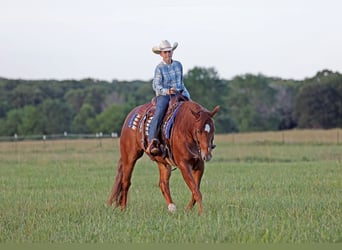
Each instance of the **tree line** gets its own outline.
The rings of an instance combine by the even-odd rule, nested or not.
[[[342,127],[342,74],[328,70],[319,71],[315,76],[301,80],[293,80],[250,74],[239,75],[229,80],[220,78],[218,72],[213,68],[194,67],[184,75],[184,81],[191,95],[191,99],[210,110],[217,105],[221,105],[221,110],[215,118],[217,133],[280,130],[299,128],[321,128],[325,129]],[[150,101],[155,96],[151,85],[153,80],[145,81],[122,81],[114,80],[110,82],[88,78],[80,80],[29,80],[0,78],[0,136],[48,134],[62,134],[66,131],[70,133],[109,133],[116,132],[120,134],[121,127],[127,114],[132,108]]]

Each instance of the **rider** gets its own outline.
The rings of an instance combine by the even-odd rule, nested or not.
[[[151,121],[148,132],[148,146],[147,150],[150,154],[155,155],[161,154],[161,151],[158,146],[160,141],[157,139],[158,133],[158,129],[166,111],[168,106],[169,101],[172,95],[179,91],[182,95],[190,99],[190,95],[183,82],[183,71],[182,64],[178,61],[172,59],[173,52],[177,47],[179,43],[175,42],[172,47],[168,40],[162,40],[159,46],[152,47],[152,51],[156,54],[158,54],[162,57],[162,61],[157,65],[155,71],[152,86],[156,94],[156,108],[155,113]]]

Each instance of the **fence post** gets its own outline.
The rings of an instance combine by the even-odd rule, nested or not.
[[[64,139],[65,143],[64,144],[65,146],[65,151],[67,151],[67,140],[66,139],[68,134],[65,130],[64,133],[65,141]]]

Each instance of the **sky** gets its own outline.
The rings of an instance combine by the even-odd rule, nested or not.
[[[0,0],[1,11],[0,18],[0,77],[15,79],[55,79],[59,80],[91,78],[101,80],[149,80],[153,78],[155,66],[161,61],[161,56],[152,53],[152,47],[159,45],[161,40],[168,40],[172,43],[179,42],[173,58],[183,64],[185,74],[195,67],[214,68],[221,79],[230,79],[236,76],[249,73],[298,80],[313,76],[320,70],[326,69],[342,72],[342,0],[161,0]]]

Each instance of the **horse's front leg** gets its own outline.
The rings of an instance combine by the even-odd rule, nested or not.
[[[181,163],[179,166],[179,168],[185,181],[187,185],[191,191],[192,195],[192,200],[191,198],[189,205],[188,203],[187,209],[188,209],[192,208],[195,203],[197,202],[198,207],[199,211],[199,215],[203,213],[202,202],[202,195],[199,189],[199,186],[193,175],[192,170],[192,166],[186,163]],[[203,171],[202,169],[202,173],[203,175]],[[199,176],[195,177],[198,178],[198,177]],[[200,177],[199,180],[200,182]]]
[[[203,161],[199,161],[193,168],[192,173],[194,180],[197,186],[198,190],[200,190],[200,185],[201,181],[204,171],[204,163]],[[192,197],[186,208],[186,210],[188,210],[192,209],[196,202],[194,195],[192,195]]]
[[[159,186],[162,193],[168,206],[168,211],[173,212],[177,211],[176,210],[176,207],[172,200],[170,192],[169,184],[169,180],[171,175],[171,167],[172,166],[161,163],[158,163],[159,173],[160,173]]]

